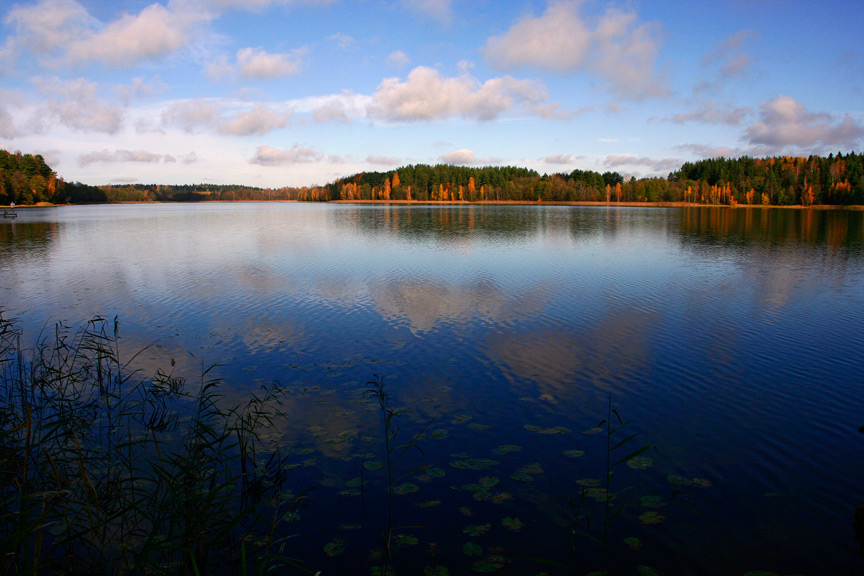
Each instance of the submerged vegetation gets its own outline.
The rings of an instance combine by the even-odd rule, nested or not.
[[[864,155],[853,152],[822,157],[715,158],[685,163],[666,177],[626,178],[618,172],[599,172],[577,169],[567,173],[540,174],[534,170],[512,166],[471,167],[447,165],[408,165],[388,172],[366,172],[339,179],[324,186],[260,188],[250,186],[201,184],[191,185],[132,184],[96,186],[64,182],[45,162],[41,156],[0,151],[0,204],[115,202],[280,201],[335,201],[508,202],[679,202],[708,205],[864,205]]]
[[[275,384],[251,396],[244,404],[225,408],[220,400],[219,383],[204,369],[197,387],[160,370],[151,378],[138,378],[120,356],[117,324],[97,317],[74,334],[59,325],[51,339],[44,339],[29,351],[22,350],[22,333],[11,321],[0,318],[0,573],[12,575],[56,573],[69,574],[204,574],[218,568],[227,573],[262,574],[294,562],[284,555],[289,526],[306,499],[287,490],[286,454],[265,437],[279,412],[281,388]]]

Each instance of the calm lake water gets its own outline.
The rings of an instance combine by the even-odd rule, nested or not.
[[[397,462],[396,524],[402,537],[393,564],[402,576],[440,565],[456,575],[499,566],[497,574],[569,574],[528,557],[570,564],[573,558],[569,533],[578,501],[596,529],[603,521],[595,484],[605,476],[605,435],[595,433],[610,401],[638,436],[630,446],[654,444],[658,449],[617,468],[612,484],[625,511],[611,528],[609,565],[629,574],[646,565],[664,574],[742,574],[759,569],[784,574],[854,574],[864,570],[851,525],[855,506],[864,499],[864,342],[864,212],[810,210],[529,206],[386,206],[253,204],[105,206],[21,209],[18,219],[0,221],[0,305],[6,318],[18,318],[29,346],[58,322],[77,327],[93,316],[119,317],[124,354],[150,346],[134,363],[148,374],[176,360],[175,372],[195,380],[202,365],[216,364],[231,399],[276,379],[291,389],[282,441],[297,452],[292,488],[316,487],[286,552],[325,574],[369,574],[384,524],[385,474],[373,464],[382,458],[380,416],[362,395],[373,374],[383,376],[400,416],[401,439],[429,428],[419,447]],[[576,538],[576,575],[600,568],[600,548],[586,538]],[[365,513],[357,485],[362,472],[367,485]]]

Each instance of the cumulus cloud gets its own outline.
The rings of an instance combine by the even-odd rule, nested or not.
[[[442,77],[437,70],[426,67],[418,67],[411,71],[404,82],[396,78],[384,78],[373,97],[367,112],[371,117],[391,121],[425,121],[445,119],[457,116],[479,120],[491,120],[503,113],[517,109],[543,114],[546,110],[543,106],[548,96],[545,85],[529,80],[518,80],[509,76],[491,79],[483,83],[466,74],[451,78]]]
[[[682,124],[693,121],[710,124],[723,124],[733,126],[739,125],[749,116],[753,113],[753,109],[749,107],[734,107],[728,104],[713,102],[707,102],[700,105],[697,109],[692,112],[673,115],[667,119],[677,124]]]
[[[477,158],[473,151],[466,149],[462,149],[439,156],[438,161],[444,164],[459,165],[469,165],[492,164],[500,163],[500,160],[496,158],[491,158],[485,159],[481,158]]]
[[[312,110],[313,119],[317,122],[322,122],[336,121],[348,123],[351,121],[345,102],[340,99],[332,99]]]
[[[74,63],[98,60],[114,65],[123,66],[133,65],[143,60],[161,58],[176,51],[187,44],[190,39],[190,28],[202,15],[198,13],[175,11],[158,4],[152,4],[136,15],[124,14],[97,32],[92,33],[79,40],[70,43],[67,50],[67,60]]]
[[[173,156],[149,152],[141,150],[128,150],[120,149],[112,151],[106,150],[95,151],[82,155],[78,157],[78,165],[83,166],[95,163],[164,163],[177,162]]]
[[[701,60],[702,67],[719,66],[719,73],[722,78],[727,80],[745,74],[753,59],[743,51],[747,43],[759,37],[758,33],[752,30],[740,30],[721,43]]]
[[[504,35],[489,37],[483,52],[489,64],[500,69],[534,67],[557,72],[584,70],[605,78],[614,92],[623,96],[638,98],[664,95],[667,89],[654,70],[654,65],[659,49],[660,25],[639,22],[636,13],[609,8],[597,22],[587,22],[580,13],[580,0],[552,3],[541,17],[528,16],[516,23]]]
[[[308,48],[300,48],[287,53],[280,53],[272,54],[260,49],[246,48],[237,51],[237,68],[240,75],[245,78],[256,79],[264,79],[282,77],[297,74],[301,68],[303,59],[308,52]]]
[[[11,139],[15,137],[17,133],[12,116],[4,106],[0,103],[0,137]]]
[[[326,6],[334,3],[337,0],[200,0],[200,1],[218,8],[232,8],[241,9],[249,11],[260,11],[272,5],[301,5]]]
[[[283,114],[278,113],[264,106],[257,106],[247,112],[238,113],[234,118],[222,121],[218,128],[220,132],[226,134],[243,136],[252,135],[262,135],[277,129],[284,128],[288,123],[287,117]]]
[[[172,103],[162,112],[161,121],[163,126],[179,128],[186,132],[192,133],[201,128],[211,128],[217,125],[222,116],[222,106],[217,103],[205,100],[192,100]]]
[[[347,49],[354,44],[355,40],[352,36],[341,33],[337,33],[326,38],[333,41],[342,49]]]
[[[560,165],[573,164],[585,158],[582,156],[577,156],[570,154],[560,154],[558,155],[547,156],[541,160],[545,163],[548,164]]]
[[[380,165],[395,165],[402,164],[400,160],[396,158],[383,156],[374,155],[370,155],[366,157],[366,162],[371,164]]]
[[[666,173],[670,171],[679,169],[683,162],[679,159],[671,158],[657,159],[646,157],[638,157],[634,155],[625,154],[625,155],[608,155],[603,162],[604,166],[612,168],[640,166],[649,168],[653,173]]]
[[[50,99],[39,112],[33,128],[36,132],[45,129],[52,121],[56,121],[76,131],[116,134],[122,128],[124,120],[124,109],[115,103],[96,97],[101,92],[98,85],[81,78],[67,81],[63,81],[56,77],[50,78],[35,77],[31,80]]]
[[[447,22],[451,17],[451,6],[452,0],[405,0],[409,7],[422,14],[442,22]]]
[[[700,144],[688,143],[675,146],[676,149],[689,152],[701,158],[712,158],[725,157],[727,158],[744,156],[746,152],[736,148],[724,147],[713,147]]]
[[[297,143],[289,149],[280,149],[265,145],[257,147],[255,155],[249,161],[249,163],[265,166],[277,166],[319,162],[325,159],[324,153],[316,149],[307,147],[302,147]]]
[[[74,0],[44,0],[35,4],[27,5],[21,4],[13,6],[8,12],[5,22],[13,27],[16,32],[7,39],[6,46],[8,50],[28,49],[40,54],[49,53],[60,47],[66,46],[86,33],[97,24],[95,19],[91,18],[84,7]]]
[[[400,50],[389,53],[387,61],[388,65],[394,68],[398,69],[402,69],[410,63],[410,59],[406,53]]]
[[[815,113],[808,111],[805,105],[788,96],[780,96],[760,106],[760,120],[747,128],[745,135],[749,144],[765,146],[774,151],[789,147],[805,150],[821,147],[856,148],[864,138],[864,126],[847,115],[840,119],[826,113]]]

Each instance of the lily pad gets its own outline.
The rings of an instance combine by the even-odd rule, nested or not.
[[[639,520],[640,520],[642,524],[651,525],[660,523],[666,518],[655,511],[648,511],[639,516]]]
[[[492,476],[484,476],[479,479],[478,483],[484,488],[488,489],[493,487],[499,483],[499,478]]]
[[[450,466],[459,469],[482,470],[490,468],[498,464],[498,461],[492,459],[482,458],[462,458],[450,462]]]
[[[531,431],[538,431],[542,429],[540,426],[526,424],[523,426],[525,430]]]
[[[583,431],[582,433],[586,435],[593,435],[598,434],[603,432],[605,430],[601,427],[596,427]]]
[[[450,576],[450,572],[446,567],[442,566],[437,566],[433,567],[429,566],[425,566],[423,574],[425,576]]]
[[[627,461],[628,468],[629,467],[637,470],[650,468],[653,464],[653,459],[649,457],[645,456],[636,456]]]
[[[445,476],[446,474],[445,470],[437,467],[432,467],[425,470],[426,474],[434,478],[440,478]]]
[[[581,457],[585,455],[585,451],[581,450],[577,450],[573,449],[575,450],[567,450],[563,451],[563,455],[568,458],[577,458]]]
[[[601,485],[601,480],[592,478],[588,478],[586,479],[582,479],[575,481],[578,485],[586,487],[595,487]]]
[[[410,535],[397,535],[394,539],[398,545],[403,546],[414,546],[418,544],[419,540],[416,536]]]
[[[488,532],[491,528],[491,524],[484,524],[482,525],[469,525],[463,529],[463,533],[469,534],[470,536],[474,537],[482,535]]]
[[[540,434],[548,435],[563,434],[568,434],[572,431],[570,429],[562,426],[556,426],[554,427],[542,429],[537,432]]]
[[[381,469],[383,466],[383,462],[376,460],[369,460],[364,463],[364,467],[366,470],[373,471]]]
[[[429,508],[439,506],[443,503],[439,500],[431,500],[429,501],[423,502],[416,504],[417,507],[424,508]]]
[[[495,449],[494,452],[497,455],[505,455],[512,452],[518,452],[523,450],[523,446],[513,445],[501,445]]]
[[[693,478],[692,481],[693,485],[706,488],[712,486],[711,480],[698,478]]]
[[[635,537],[626,537],[623,541],[631,550],[638,551],[643,548],[643,543],[639,538]]]
[[[451,421],[452,424],[461,424],[469,421],[473,419],[473,417],[469,415],[463,414],[456,414]]]
[[[340,540],[335,540],[327,543],[324,547],[324,551],[326,555],[332,557],[340,555],[345,552],[344,544]]]
[[[489,560],[482,560],[472,564],[472,571],[480,573],[491,573],[497,571],[503,567],[503,563],[497,561]]]
[[[534,477],[524,472],[518,471],[510,475],[513,480],[524,483],[533,481]]]
[[[540,463],[532,463],[521,467],[520,472],[532,475],[543,474],[544,471]]]
[[[405,482],[405,483],[398,485],[393,488],[393,492],[400,495],[405,495],[415,493],[419,491],[419,485],[409,482]]]
[[[475,543],[471,542],[466,542],[462,547],[462,552],[467,556],[472,557],[476,557],[482,555],[483,551],[481,547]]]
[[[640,500],[641,505],[646,508],[651,508],[658,509],[663,507],[667,504],[663,501],[663,497],[658,495],[647,495],[641,497]]]
[[[517,518],[505,517],[501,522],[503,526],[510,530],[514,532],[519,532],[524,526],[523,522]]]
[[[427,437],[431,439],[443,439],[448,437],[449,435],[448,431],[443,429],[439,429],[430,432]]]
[[[482,424],[478,423],[471,423],[466,426],[470,429],[477,431],[481,431],[485,430],[489,428],[489,425]]]
[[[636,570],[636,571],[639,576],[661,576],[660,572],[652,567],[639,565]]]

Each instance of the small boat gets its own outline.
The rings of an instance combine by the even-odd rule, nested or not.
[[[6,218],[16,218],[18,215],[15,209],[13,208],[4,208],[3,211],[3,217]]]

